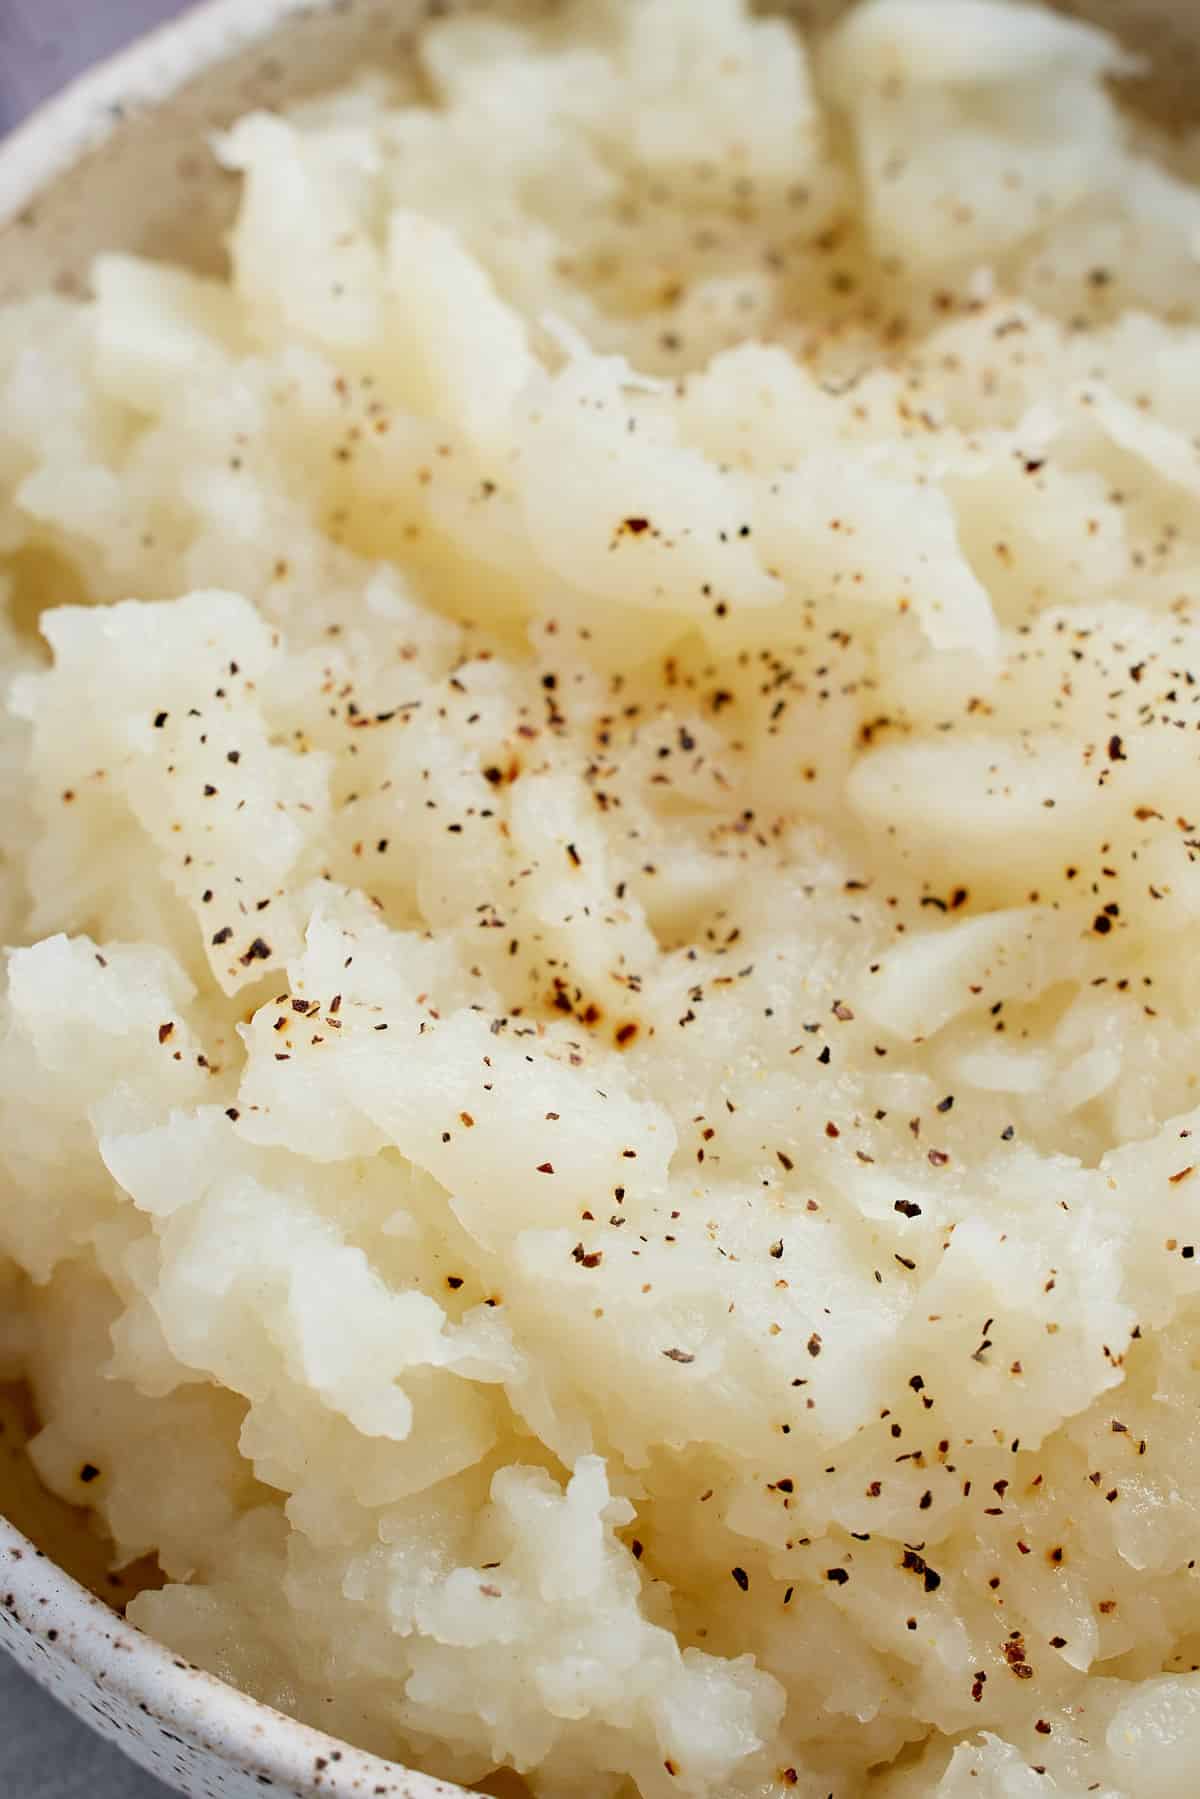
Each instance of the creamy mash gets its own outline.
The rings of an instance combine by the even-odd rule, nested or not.
[[[0,1080],[2,1366],[30,1382],[42,1428],[30,1453],[52,1490],[93,1508],[121,1563],[154,1553],[167,1583],[132,1603],[136,1622],[258,1696],[364,1745],[471,1784],[509,1765],[546,1799],[1190,1797],[1200,1743],[1200,200],[1181,145],[1156,144],[1117,107],[1130,58],[1098,30],[1002,0],[872,0],[821,39],[730,0],[577,0],[525,24],[493,15],[440,18],[419,39],[420,88],[382,68],[291,115],[246,117],[216,147],[245,184],[226,283],[116,255],[100,258],[86,304],[51,295],[0,313],[0,587],[6,595],[2,926],[9,951]]]

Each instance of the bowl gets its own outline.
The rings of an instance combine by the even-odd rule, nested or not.
[[[183,262],[204,272],[221,269],[223,236],[237,193],[208,150],[210,133],[251,108],[278,108],[343,80],[368,59],[404,67],[424,16],[486,6],[488,0],[210,0],[79,81],[0,146],[0,303],[43,289],[83,293],[91,260],[101,250],[124,249]],[[448,1799],[462,1789],[364,1753],[266,1707],[185,1662],[123,1620],[122,1603],[137,1586],[138,1570],[114,1577],[87,1517],[39,1490],[22,1447],[32,1424],[19,1395],[0,1391],[0,1645],[79,1717],[188,1799],[255,1799],[268,1789],[303,1799]],[[1146,59],[1146,72],[1130,86],[1131,103],[1171,133],[1200,126],[1200,11],[1193,0],[1059,0],[1059,9],[1110,27]],[[842,11],[847,0],[788,0],[772,7],[818,28]]]

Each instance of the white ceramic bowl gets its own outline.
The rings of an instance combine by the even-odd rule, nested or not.
[[[48,287],[81,292],[92,256],[101,249],[119,248],[172,257],[202,268],[220,268],[222,235],[235,194],[208,151],[209,133],[253,106],[276,106],[337,82],[366,59],[406,59],[423,15],[488,0],[210,0],[68,89],[0,147],[0,302]],[[19,1405],[0,1405],[0,1514],[0,1601],[0,1644],[84,1720],[189,1799],[260,1799],[266,1789],[304,1799],[445,1799],[463,1790],[372,1757],[283,1716],[188,1665],[122,1620],[119,1585],[104,1575],[103,1556],[82,1517],[36,1490],[21,1448]],[[1196,0],[1059,0],[1060,7],[1114,28],[1151,63],[1138,101],[1164,123],[1200,128],[1200,3]],[[781,0],[776,7],[818,26],[841,10],[846,0]]]

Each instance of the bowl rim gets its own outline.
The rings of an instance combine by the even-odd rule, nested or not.
[[[465,1799],[463,1789],[375,1756],[280,1712],[183,1659],[138,1628],[81,1585],[0,1514],[0,1569],[3,1575],[5,1613],[54,1658],[65,1659],[97,1687],[143,1717],[182,1736],[188,1745],[256,1778],[298,1794],[320,1793],[322,1799],[350,1799],[367,1791],[391,1799]],[[35,1679],[40,1677],[39,1663],[25,1664],[15,1657]],[[6,1636],[0,1634],[0,1651],[8,1647]]]
[[[168,1724],[198,1750],[287,1789],[343,1799],[371,1791],[391,1799],[462,1799],[464,1789],[370,1754],[276,1710],[183,1659],[126,1620],[62,1569],[0,1513],[0,1567],[4,1569],[5,1610],[53,1659],[66,1660],[98,1686],[150,1720]],[[215,65],[266,40],[290,18],[335,9],[338,0],[204,0],[178,17],[140,36],[48,98],[0,142],[0,230],[20,217],[62,176],[113,137],[131,114],[153,109]]]
[[[339,0],[199,0],[179,15],[139,35],[131,43],[92,66],[47,97],[7,134],[0,134],[0,229],[19,217],[49,185],[114,136],[131,115],[157,106],[211,67],[266,39],[292,15],[306,16],[336,8]]]

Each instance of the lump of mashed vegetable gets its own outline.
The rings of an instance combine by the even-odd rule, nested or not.
[[[123,1562],[155,1552],[168,1582],[131,1613],[185,1656],[362,1744],[470,1783],[507,1764],[547,1799],[836,1799],[1077,1794],[1182,1799],[1200,1754],[1200,1378],[1200,804],[1195,773],[1200,712],[1200,194],[1116,106],[1128,59],[1099,31],[1002,0],[870,0],[821,42],[730,0],[578,0],[533,26],[492,15],[442,19],[421,38],[422,100],[384,69],[287,117],[247,117],[218,146],[245,184],[227,284],[115,255],[100,259],[87,304],[46,297],[0,314],[0,587],[7,594],[3,924],[9,951],[0,1073],[0,1267],[6,1367],[30,1380],[42,1426],[31,1455],[51,1489],[93,1506]]]

